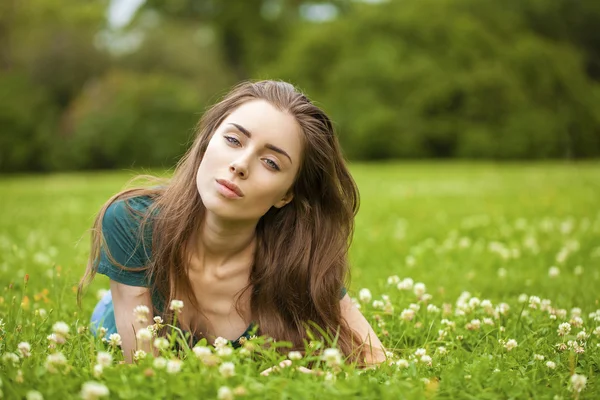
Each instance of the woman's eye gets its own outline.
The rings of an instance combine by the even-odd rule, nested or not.
[[[279,166],[273,161],[269,159],[265,159],[265,161],[269,166],[271,168],[278,171],[280,170]]]
[[[224,136],[225,139],[230,143],[235,145],[239,145],[241,143],[234,137],[228,136]]]

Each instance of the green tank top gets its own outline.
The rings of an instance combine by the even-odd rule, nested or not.
[[[132,270],[124,270],[110,261],[105,251],[101,249],[97,272],[106,276],[115,281],[126,285],[140,287],[151,287],[152,282],[148,280],[145,268],[151,256],[152,234],[151,223],[146,226],[142,243],[139,230],[142,219],[153,200],[145,196],[139,196],[126,200],[120,200],[115,202],[108,207],[102,221],[102,230],[107,248],[114,259]],[[107,329],[107,335],[117,332],[112,300],[107,304],[100,320],[100,325]],[[157,294],[152,293],[152,299],[153,305],[157,310],[162,311],[164,306],[164,300]],[[240,337],[231,343],[237,348],[239,341],[242,337],[248,338],[254,330],[253,322]],[[343,287],[340,293],[340,299],[344,297],[347,289]],[[194,344],[199,339],[193,338]],[[135,211],[130,211],[128,206]]]

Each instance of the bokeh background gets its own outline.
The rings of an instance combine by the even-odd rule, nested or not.
[[[600,154],[600,2],[596,0],[404,0],[400,1],[202,0],[3,0],[0,4],[0,172],[49,171],[173,166],[189,144],[194,125],[205,109],[242,79],[285,79],[297,85],[328,112],[336,124],[345,154],[352,160],[447,158],[508,160],[594,158]]]

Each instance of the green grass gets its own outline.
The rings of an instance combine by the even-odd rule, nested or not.
[[[599,398],[600,346],[600,310],[600,302],[600,163],[538,163],[534,164],[442,163],[421,163],[352,165],[352,171],[361,191],[361,205],[351,250],[352,278],[349,294],[357,298],[360,288],[370,288],[372,302],[361,301],[361,309],[390,351],[394,364],[367,371],[319,365],[329,375],[304,375],[290,367],[264,378],[259,372],[281,360],[273,350],[263,350],[253,358],[237,350],[229,358],[235,365],[235,376],[227,378],[190,352],[180,372],[172,374],[153,366],[150,357],[134,365],[118,365],[121,355],[112,350],[113,362],[96,377],[93,372],[97,352],[108,347],[85,331],[99,290],[108,288],[108,278],[99,275],[87,291],[82,310],[76,307],[74,289],[84,269],[89,247],[88,230],[99,207],[133,176],[132,172],[0,177],[0,354],[1,389],[5,398],[22,398],[33,388],[48,398],[78,397],[84,382],[97,381],[107,386],[111,398],[155,398],[160,397],[215,398],[220,387],[238,388],[234,398],[378,398]],[[412,290],[399,290],[387,280],[393,275],[424,283],[432,299],[418,299]],[[465,294],[464,315],[457,315],[457,301],[464,290],[480,300],[489,299],[494,307],[503,302],[511,307],[505,315],[488,311]],[[50,350],[47,337],[58,320],[70,325],[68,342]],[[63,352],[69,364],[52,374],[45,366],[49,353]],[[587,384],[579,394],[570,382],[573,373],[587,377]],[[31,345],[31,357],[10,356],[24,340]],[[574,341],[582,329],[590,336],[561,351],[555,345]],[[558,324],[571,321],[573,327],[567,336],[558,336]],[[529,306],[529,296],[550,300],[550,305]],[[422,348],[431,359],[431,366],[419,361],[416,351]],[[582,327],[571,315],[574,307],[581,308]],[[514,338],[518,346],[509,352],[503,344]],[[411,303],[419,306],[412,320],[407,320]],[[455,329],[441,323],[442,318],[455,322]],[[558,277],[548,275],[552,266],[559,268]],[[439,313],[427,311],[428,303],[437,306]],[[319,358],[310,355],[294,365]],[[546,367],[549,360],[557,364],[555,369]],[[41,318],[40,307],[48,313]],[[435,349],[445,347],[446,355]],[[489,317],[493,325],[483,323]]]

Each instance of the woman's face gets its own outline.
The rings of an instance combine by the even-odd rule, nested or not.
[[[233,111],[219,126],[212,137],[197,172],[196,183],[199,194],[207,210],[222,218],[237,220],[258,220],[272,207],[282,207],[292,200],[291,188],[299,168],[302,151],[302,131],[294,117],[277,109],[265,100],[253,100],[243,104]],[[238,188],[230,188],[233,183]]]

